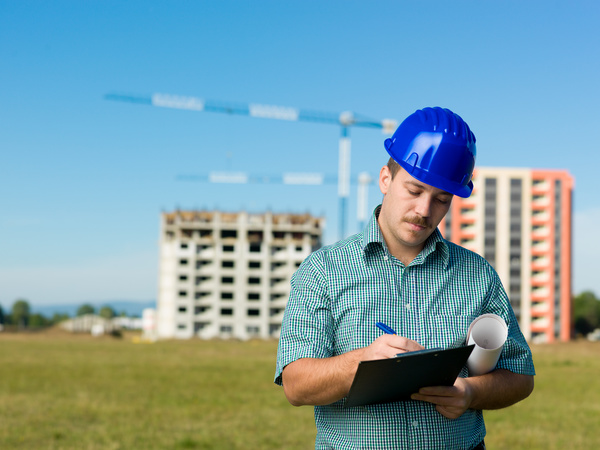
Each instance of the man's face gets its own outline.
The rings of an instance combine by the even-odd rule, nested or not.
[[[387,245],[391,253],[403,262],[410,261],[421,251],[427,238],[432,234],[449,209],[453,195],[447,192],[423,183],[414,178],[404,169],[400,169],[393,178],[388,167],[384,166],[381,170],[379,180],[380,189],[384,196],[378,221]]]

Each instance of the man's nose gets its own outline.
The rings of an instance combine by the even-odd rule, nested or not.
[[[421,195],[418,200],[415,208],[415,212],[419,215],[423,217],[429,217],[430,213],[431,205],[432,200],[430,196],[425,195]]]

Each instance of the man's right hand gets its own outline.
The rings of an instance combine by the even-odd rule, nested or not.
[[[376,339],[371,345],[357,351],[363,351],[360,360],[371,360],[391,358],[400,353],[410,352],[424,349],[424,347],[415,341],[409,339],[398,335],[385,334]]]

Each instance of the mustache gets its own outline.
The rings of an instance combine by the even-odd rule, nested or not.
[[[403,219],[404,222],[412,223],[413,224],[424,227],[429,227],[429,223],[428,220],[420,216],[405,216]]]

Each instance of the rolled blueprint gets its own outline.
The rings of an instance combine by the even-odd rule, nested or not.
[[[501,353],[508,334],[508,328],[505,322],[500,316],[493,314],[484,314],[473,321],[470,326],[467,337],[467,345],[476,344],[467,362],[470,376],[481,375],[494,370]]]

